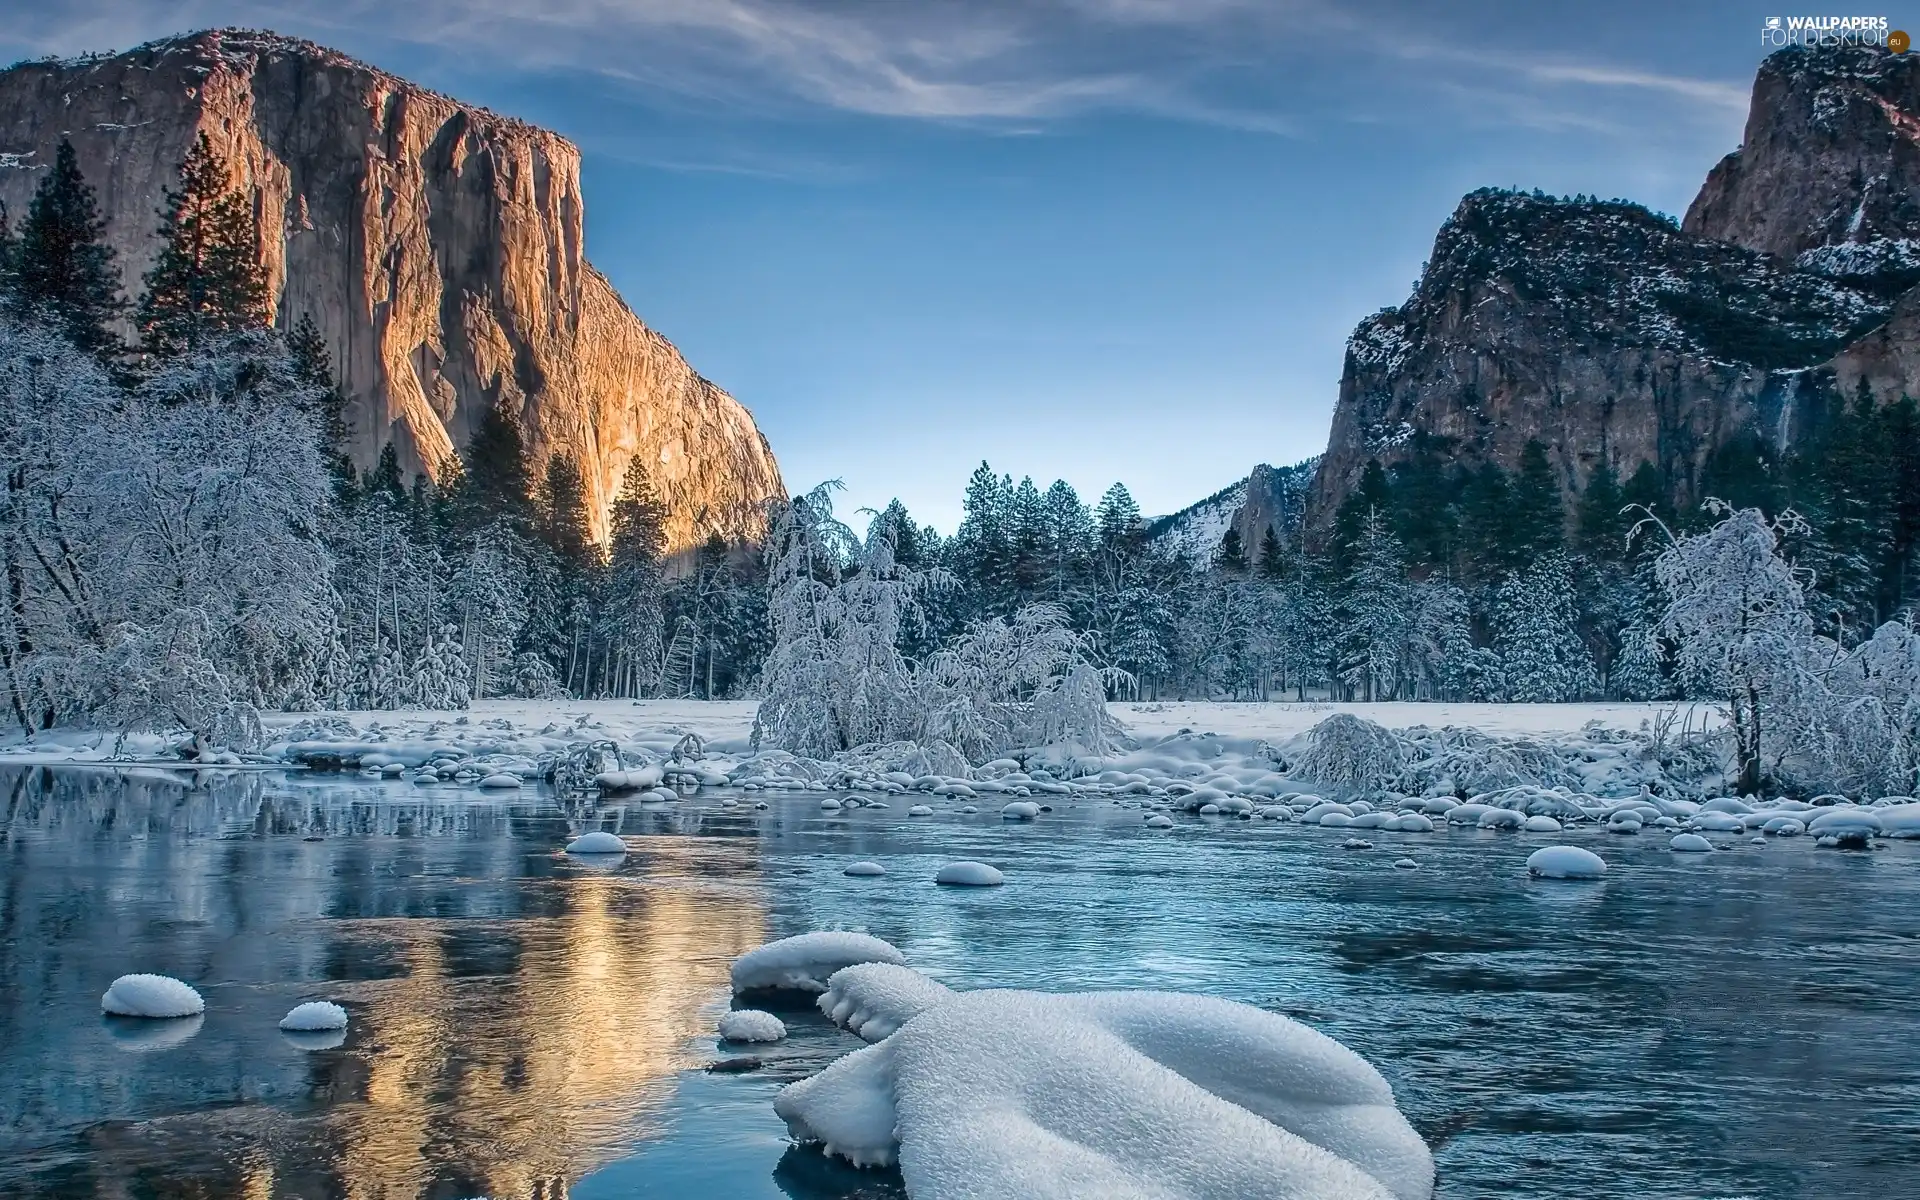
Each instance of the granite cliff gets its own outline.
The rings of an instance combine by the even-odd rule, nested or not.
[[[669,546],[682,551],[714,532],[732,540],[757,538],[767,499],[785,495],[771,451],[743,405],[694,371],[670,342],[639,320],[584,255],[579,151],[556,134],[447,98],[316,45],[267,33],[219,30],[159,41],[116,56],[19,64],[0,74],[0,201],[20,213],[61,138],[69,138],[98,197],[131,295],[156,253],[157,210],[190,144],[204,131],[254,205],[278,322],[311,315],[327,341],[348,393],[351,457],[365,469],[391,441],[406,472],[441,475],[489,407],[502,404],[520,420],[536,462],[564,450],[581,463],[597,535],[631,459],[643,458],[669,507]]]
[[[1743,146],[1716,165],[1680,224],[1630,203],[1488,191],[1468,195],[1442,229],[1411,298],[1362,322],[1349,341],[1328,447],[1309,500],[1309,527],[1321,530],[1372,459],[1391,467],[1423,440],[1465,463],[1496,462],[1512,470],[1529,440],[1541,440],[1569,498],[1604,459],[1626,478],[1644,462],[1656,465],[1677,503],[1698,501],[1703,470],[1716,449],[1741,436],[1784,448],[1805,432],[1817,398],[1851,393],[1861,379],[1881,398],[1920,393],[1920,88],[1920,57],[1861,47],[1781,50],[1758,71]]]

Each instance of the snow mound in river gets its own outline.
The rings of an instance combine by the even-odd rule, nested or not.
[[[871,962],[904,964],[904,957],[894,946],[868,934],[852,932],[811,932],[765,944],[737,958],[731,966],[731,984],[736,993],[766,990],[784,990],[819,993],[827,990],[829,977],[846,966]]]
[[[1220,999],[1156,992],[1062,994],[990,990],[958,994],[921,1012],[883,1041],[840,1059],[819,1074],[783,1089],[775,1107],[795,1136],[862,1165],[898,1162],[909,1196],[922,1200],[1001,1196],[1220,1200],[1255,1195],[1276,1200],[1427,1200],[1433,1187],[1432,1155],[1398,1110],[1387,1082],[1364,1060],[1332,1039],[1279,1015]]]
[[[203,1014],[205,1006],[203,998],[194,988],[174,978],[152,974],[130,974],[116,978],[101,999],[102,1012],[113,1015],[160,1019],[176,1018]]]
[[[775,1015],[759,1010],[743,1009],[730,1011],[720,1018],[717,1030],[722,1039],[735,1042],[777,1042],[787,1037],[784,1023]]]

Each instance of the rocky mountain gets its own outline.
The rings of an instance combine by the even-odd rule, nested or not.
[[[1237,530],[1248,557],[1255,558],[1265,534],[1271,529],[1284,547],[1295,544],[1301,529],[1307,491],[1319,460],[1313,459],[1279,469],[1263,463],[1255,467],[1249,477],[1175,513],[1148,522],[1146,535],[1155,546],[1199,564],[1211,561],[1228,529]]]
[[[1390,467],[1423,442],[1464,463],[1496,462],[1512,470],[1529,440],[1541,440],[1570,498],[1604,459],[1624,478],[1651,462],[1680,504],[1698,500],[1702,471],[1715,450],[1738,436],[1755,436],[1782,447],[1803,431],[1814,398],[1866,379],[1878,395],[1920,392],[1920,252],[1920,59],[1870,47],[1783,50],[1767,58],[1758,75],[1744,145],[1714,168],[1682,224],[1629,203],[1486,191],[1469,194],[1443,228],[1411,298],[1362,322],[1349,341],[1329,443],[1309,501],[1309,527],[1321,530],[1372,459]]]
[[[693,370],[671,343],[640,320],[585,258],[579,150],[554,133],[437,94],[317,45],[265,33],[219,30],[160,41],[112,57],[23,63],[0,73],[0,201],[20,213],[61,138],[69,138],[100,201],[131,295],[156,253],[157,211],[189,146],[204,131],[255,206],[278,321],[316,320],[348,392],[352,457],[364,469],[392,442],[406,471],[442,475],[488,408],[502,404],[519,418],[533,454],[572,453],[583,467],[597,535],[630,460],[642,458],[670,508],[669,545],[683,551],[714,531],[734,540],[760,535],[765,501],[785,494],[772,453],[744,406]]]

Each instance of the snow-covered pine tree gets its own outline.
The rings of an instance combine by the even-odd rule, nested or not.
[[[643,460],[637,456],[627,466],[621,491],[613,504],[607,581],[600,625],[612,658],[612,695],[623,697],[654,695],[660,687],[665,645],[664,597],[665,507],[660,503]]]
[[[756,715],[752,742],[821,758],[866,743],[913,739],[925,724],[911,668],[899,649],[902,631],[919,618],[918,597],[940,577],[900,567],[893,559],[891,542],[883,536],[862,541],[832,513],[832,492],[839,484],[829,482],[790,502],[777,514],[768,540],[769,614],[775,640],[762,672],[763,700]]]
[[[1550,553],[1520,572],[1509,575],[1499,588],[1495,616],[1495,643],[1507,700],[1519,703],[1558,703],[1581,699],[1596,692],[1598,682],[1589,650],[1580,637],[1571,559],[1561,553]]]
[[[1413,624],[1408,584],[1401,545],[1388,530],[1381,513],[1369,513],[1353,551],[1355,567],[1345,587],[1338,615],[1342,681],[1359,697],[1369,701],[1394,699],[1400,694]]]

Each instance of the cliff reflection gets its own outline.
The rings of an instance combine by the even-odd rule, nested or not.
[[[551,806],[482,804],[366,784],[303,788],[254,775],[205,784],[33,771],[0,778],[11,796],[0,921],[0,972],[44,979],[30,1007],[14,988],[0,1003],[0,1070],[24,1084],[0,1104],[0,1194],[68,1197],[550,1198],[646,1136],[724,990],[729,959],[762,939],[765,927],[753,845],[739,838],[643,838],[617,872],[579,870],[550,852],[565,839],[566,817]],[[99,1026],[97,994],[116,973],[167,968],[199,984],[210,1003],[203,1029],[171,1049],[131,1055]],[[296,1000],[320,993],[346,1003],[354,1022],[343,1047],[308,1053],[280,1038],[273,1023]],[[365,832],[304,843],[304,829]]]

